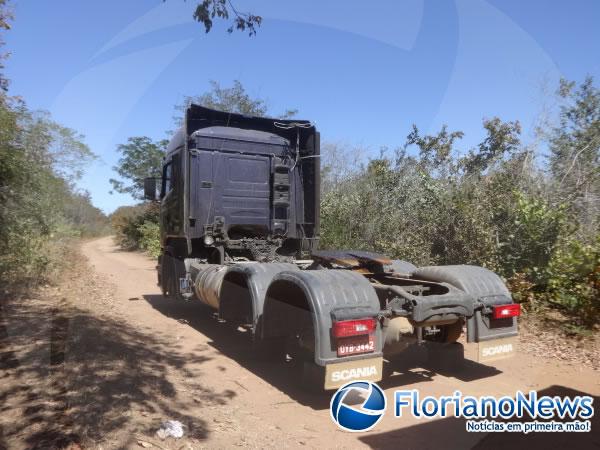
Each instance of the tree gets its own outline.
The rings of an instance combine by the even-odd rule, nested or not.
[[[520,139],[521,127],[519,121],[509,122],[503,122],[497,117],[483,120],[483,126],[487,134],[486,138],[478,146],[477,152],[471,151],[468,156],[463,159],[462,164],[467,174],[480,174],[486,170],[496,162],[501,160],[502,158],[515,152],[520,147]]]
[[[167,140],[153,141],[147,136],[129,138],[126,144],[122,144],[117,147],[117,151],[123,155],[119,160],[117,166],[113,167],[120,177],[128,181],[126,182],[114,179],[109,180],[112,185],[114,190],[120,193],[124,193],[129,194],[136,199],[143,199],[143,180],[147,177],[160,177],[162,162],[168,142]]]
[[[420,165],[424,170],[432,170],[445,173],[449,170],[449,166],[453,157],[452,152],[456,141],[463,138],[464,133],[460,131],[448,132],[446,125],[443,125],[441,130],[435,136],[421,136],[417,126],[413,124],[412,130],[406,138],[405,149],[412,145],[416,145],[419,151]]]
[[[211,90],[198,96],[186,96],[181,104],[175,106],[176,111],[183,113],[188,106],[192,103],[198,104],[206,107],[223,111],[255,116],[265,116],[269,114],[269,108],[267,103],[264,99],[251,97],[239,80],[234,80],[232,87],[221,87],[219,82],[210,80]],[[279,118],[285,119],[293,117],[297,113],[297,109],[289,109],[278,115]],[[179,115],[173,118],[179,127],[181,124],[181,119]]]
[[[577,89],[574,83],[562,79],[558,94],[564,103],[561,107],[559,125],[553,129],[549,143],[550,153],[550,171],[554,178],[558,197],[571,205],[571,212],[582,227],[583,234],[592,239],[594,231],[599,226],[600,206],[600,90],[594,86],[592,77],[588,77]]]
[[[251,98],[239,80],[234,80],[232,88],[223,88],[218,81],[210,80],[211,87],[210,91],[198,96],[189,96],[185,98],[183,109],[191,103],[195,103],[210,108],[217,109],[222,111],[238,113],[249,115],[263,116],[267,114],[268,107],[265,101],[259,98]]]
[[[65,259],[65,254],[71,247],[67,240],[73,236],[94,235],[105,231],[106,217],[92,205],[89,196],[76,192],[72,182],[80,176],[84,164],[95,157],[79,134],[53,121],[47,113],[29,111],[23,102],[19,102],[0,92],[0,284],[9,288],[13,286],[32,286],[55,275]]]
[[[321,192],[322,198],[331,191],[341,185],[342,182],[356,175],[362,168],[362,163],[366,150],[362,148],[351,148],[341,143],[324,143],[321,147]]]
[[[0,0],[0,30],[11,30],[10,21],[13,19],[12,12],[7,6],[7,0]],[[3,61],[8,55],[5,53],[0,53],[0,90],[7,91],[8,87],[8,80],[4,76],[3,72],[4,66]],[[4,42],[2,38],[0,38],[0,47],[4,47]]]
[[[30,153],[30,158],[38,165],[47,166],[58,176],[70,182],[77,180],[82,176],[84,168],[97,157],[84,142],[84,136],[72,129],[63,126],[53,120],[47,111],[29,111],[22,103],[19,108],[18,123],[22,131],[19,142],[22,147],[27,148]]]

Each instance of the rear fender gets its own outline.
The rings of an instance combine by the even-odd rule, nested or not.
[[[275,276],[267,290],[263,314],[263,337],[286,336],[286,321],[291,320],[297,323],[306,319],[312,322],[314,333],[314,362],[321,366],[339,360],[332,336],[332,321],[336,321],[372,317],[377,317],[380,307],[378,297],[367,279],[362,275],[346,270],[308,270],[281,272]],[[381,329],[379,325],[376,330],[376,347],[374,353],[346,357],[345,360],[368,358],[381,356],[383,342]]]
[[[456,265],[452,266],[433,266],[420,268],[411,274],[413,278],[450,284],[473,297],[476,308],[473,314],[467,318],[467,342],[480,342],[495,339],[510,337],[518,335],[516,317],[501,319],[493,319],[489,313],[493,306],[513,303],[511,295],[501,278],[493,272],[482,267],[466,265]]]
[[[268,286],[276,275],[283,271],[291,272],[300,271],[296,265],[288,263],[239,263],[229,267],[224,277],[220,290],[220,297],[219,314],[222,318],[226,319],[234,317],[239,313],[240,309],[251,307],[250,316],[253,325],[253,329],[256,330],[259,318],[263,312],[263,307]],[[240,301],[249,301],[251,305],[239,305]]]

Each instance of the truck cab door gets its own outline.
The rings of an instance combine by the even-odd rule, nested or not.
[[[161,227],[163,231],[161,234],[163,238],[170,236],[178,236],[182,234],[181,211],[182,190],[181,175],[181,159],[179,153],[174,153],[167,158],[164,162],[162,176],[162,183],[160,195],[161,201],[161,211],[160,215]]]

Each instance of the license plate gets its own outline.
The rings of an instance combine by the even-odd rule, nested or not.
[[[499,360],[512,357],[516,354],[517,348],[517,339],[513,336],[508,338],[504,338],[481,342],[479,344],[479,362],[483,362]]]
[[[375,349],[375,337],[372,335],[362,335],[360,336],[355,336],[342,338],[338,338],[337,345],[337,356],[345,356],[366,353],[373,352]]]

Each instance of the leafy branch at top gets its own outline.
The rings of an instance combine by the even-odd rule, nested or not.
[[[206,33],[211,31],[214,19],[221,19],[227,21],[231,19],[232,21],[231,25],[227,28],[227,32],[231,34],[234,30],[243,31],[247,31],[249,36],[255,36],[258,28],[262,22],[262,17],[254,14],[241,12],[237,10],[230,0],[204,0],[200,3],[198,3],[193,14],[193,18],[204,25]]]

